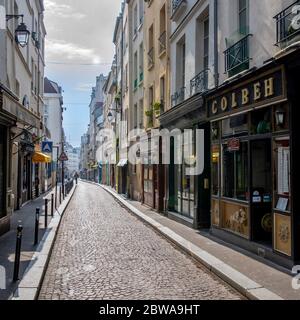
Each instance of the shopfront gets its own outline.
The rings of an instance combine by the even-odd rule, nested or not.
[[[6,182],[5,184],[6,178],[6,163],[5,159],[6,149],[6,129],[5,127],[0,125],[0,219],[4,217],[6,214],[5,206],[5,202],[6,192],[5,193],[6,186]]]
[[[170,144],[170,165],[165,166],[166,176],[165,190],[166,198],[166,209],[168,217],[176,220],[190,227],[203,229],[210,227],[210,189],[209,185],[210,169],[210,131],[202,95],[196,94],[182,103],[163,114],[160,118],[162,129],[168,129],[171,135]],[[197,175],[190,175],[188,170],[195,166],[196,152],[197,147],[204,155],[204,171]],[[196,130],[204,130],[204,145],[199,145],[203,143],[196,139]],[[180,132],[181,138],[179,141],[175,132]],[[181,143],[181,148],[178,148],[178,143]]]
[[[292,190],[291,175],[292,170],[291,151],[291,126],[290,122],[292,106],[288,95],[285,65],[275,66],[270,65],[254,72],[235,83],[230,84],[207,96],[207,106],[208,116],[211,122],[211,167],[212,171],[211,204],[211,213],[212,233],[217,236],[285,266],[292,266],[292,260],[296,259],[294,243],[295,236],[293,230]]]

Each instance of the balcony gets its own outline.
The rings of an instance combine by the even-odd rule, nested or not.
[[[247,34],[247,35],[230,47],[224,52],[225,58],[225,72],[227,72],[230,77],[245,70],[249,69],[250,56],[249,55],[249,40],[250,36],[253,36],[251,34]]]
[[[300,41],[300,28],[298,22],[299,11],[296,7],[300,5],[300,0],[298,0],[275,16],[274,19],[276,19],[276,35],[277,33],[276,45],[281,47],[285,47],[293,43],[293,42]]]
[[[179,104],[185,100],[185,89],[187,88],[183,87],[181,88],[171,96],[171,101],[172,107],[174,107]]]
[[[172,0],[172,14],[171,19],[174,21],[176,21],[185,10],[187,6],[187,1],[185,0]]]
[[[195,77],[190,81],[190,96],[192,96],[198,93],[204,93],[208,88],[208,69],[206,69],[202,71]]]
[[[154,47],[153,47],[149,50],[148,55],[148,69],[151,69],[154,65]]]
[[[158,40],[159,42],[159,55],[162,55],[166,50],[166,31],[164,31],[160,36]]]

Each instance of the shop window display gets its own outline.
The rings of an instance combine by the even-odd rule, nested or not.
[[[238,150],[234,151],[230,150],[229,146],[225,144],[223,146],[223,197],[230,198],[244,201],[248,201],[249,196],[248,189],[248,142],[241,142]]]

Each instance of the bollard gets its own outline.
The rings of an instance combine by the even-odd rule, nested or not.
[[[19,280],[19,272],[20,262],[21,252],[22,234],[23,229],[22,225],[19,225],[17,228],[17,235],[16,246],[15,259],[14,268],[13,281],[15,282]]]
[[[38,240],[39,226],[39,220],[40,212],[40,208],[36,208],[35,223],[35,230],[34,241],[34,245],[37,245],[38,244]]]
[[[53,219],[54,215],[54,194],[51,194],[51,216]]]
[[[48,217],[48,199],[45,199],[45,230],[47,227],[48,222],[47,224]]]
[[[55,191],[55,209],[57,209],[57,186],[56,184]]]

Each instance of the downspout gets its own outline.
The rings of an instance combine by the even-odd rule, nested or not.
[[[215,85],[216,89],[219,85],[219,64],[218,57],[219,59],[218,52],[219,54],[218,49],[218,0],[214,0],[214,69]]]

